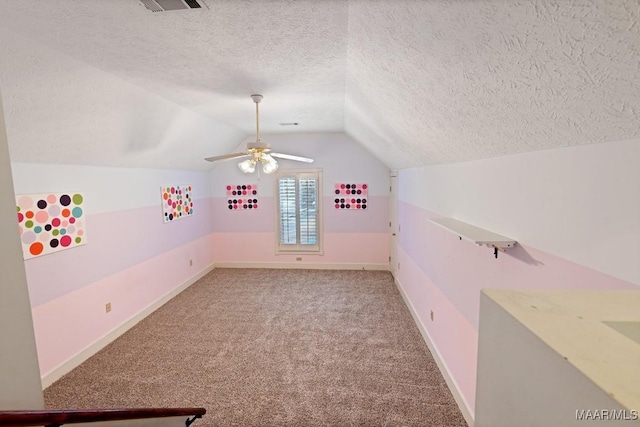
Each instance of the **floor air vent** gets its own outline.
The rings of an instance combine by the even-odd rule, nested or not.
[[[200,0],[140,0],[141,3],[149,10],[153,12],[160,12],[178,10],[199,9],[203,9],[204,3]]]

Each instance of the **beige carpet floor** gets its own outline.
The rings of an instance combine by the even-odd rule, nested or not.
[[[244,269],[216,269],[162,307],[90,359],[45,390],[46,408],[168,407],[203,406],[208,413],[193,426],[467,426],[393,281],[389,272],[354,271]]]

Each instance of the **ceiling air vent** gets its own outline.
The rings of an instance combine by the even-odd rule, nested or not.
[[[204,8],[205,6],[202,0],[140,0],[141,3],[149,10],[153,12],[160,12],[177,10],[200,9]]]

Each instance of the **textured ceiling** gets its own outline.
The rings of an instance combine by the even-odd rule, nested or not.
[[[379,1],[204,0],[207,10],[150,13],[136,0],[34,0],[27,2],[0,0],[0,79],[12,159],[19,161],[101,164],[152,167],[207,168],[201,157],[228,153],[254,132],[254,112],[249,95],[262,92],[261,129],[264,133],[347,132],[393,169],[498,156],[512,153],[622,139],[640,136],[640,5],[637,0],[506,1],[468,0]],[[281,122],[300,122],[297,127],[282,127]]]

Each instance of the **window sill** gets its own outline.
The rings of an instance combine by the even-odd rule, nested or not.
[[[283,255],[311,255],[324,256],[324,250],[314,251],[292,250],[276,250],[275,253],[276,256]]]

